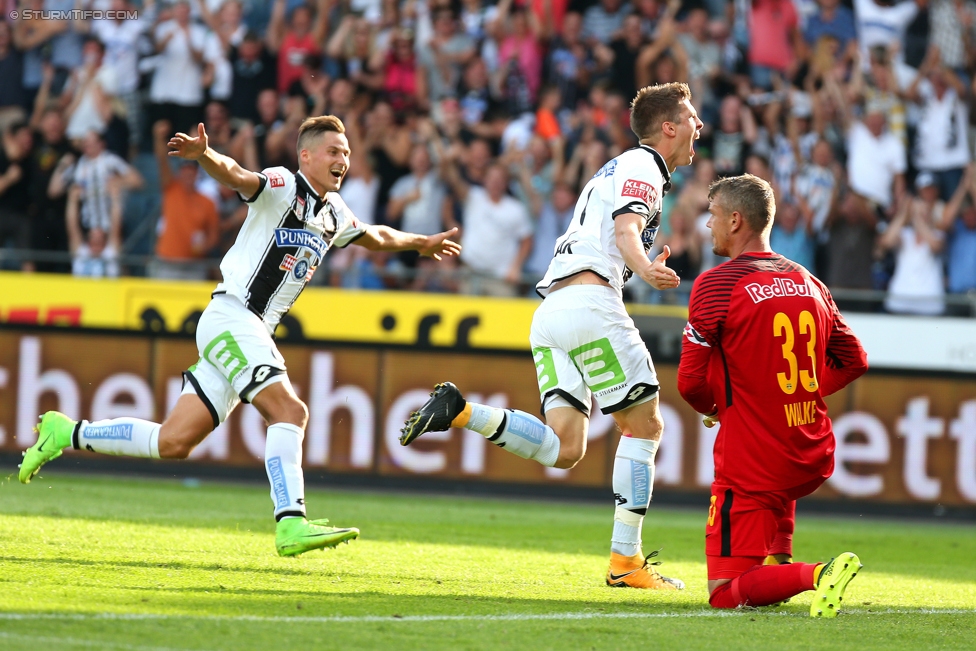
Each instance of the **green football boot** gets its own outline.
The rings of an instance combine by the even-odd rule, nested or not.
[[[72,442],[72,435],[78,422],[57,411],[49,411],[42,415],[40,422],[34,429],[38,436],[35,444],[23,452],[24,459],[20,466],[19,477],[20,482],[26,484],[35,476],[43,465],[49,461],[61,456],[63,449],[69,447]]]
[[[328,520],[317,520],[309,521],[303,518],[284,518],[277,523],[275,541],[278,555],[283,557],[294,556],[316,549],[334,548],[340,543],[349,541],[358,537],[360,532],[357,528],[338,528],[325,526]]]
[[[810,609],[810,616],[832,618],[837,616],[844,593],[849,583],[863,566],[855,553],[846,552],[833,559],[821,570]]]

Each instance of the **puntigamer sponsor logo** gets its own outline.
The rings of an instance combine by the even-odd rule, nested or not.
[[[778,297],[791,297],[795,296],[806,297],[816,297],[816,293],[812,285],[807,282],[798,283],[788,278],[775,278],[771,284],[766,284],[752,283],[745,286],[745,289],[754,302],[757,304],[765,300]]]
[[[328,248],[327,243],[322,239],[311,232],[299,229],[291,229],[277,228],[274,233],[276,245],[280,247],[287,247],[291,246],[304,247],[311,249],[317,253],[320,257],[324,255]]]
[[[125,424],[123,425],[91,426],[85,428],[85,438],[90,439],[119,440],[131,440],[133,428],[132,424]]]

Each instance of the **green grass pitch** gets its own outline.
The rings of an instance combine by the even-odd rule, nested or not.
[[[179,482],[61,475],[54,471],[22,487],[12,475],[0,484],[0,650],[95,649],[155,651],[181,649],[525,649],[897,649],[976,648],[976,527],[848,518],[800,517],[794,550],[799,560],[823,560],[848,549],[858,552],[866,567],[849,588],[845,612],[836,620],[808,619],[809,593],[779,608],[715,613],[707,607],[703,539],[704,512],[652,507],[643,527],[646,549],[663,547],[664,573],[684,578],[689,588],[678,594],[609,589],[604,584],[612,506],[441,497],[428,495],[309,490],[309,514],[363,529],[361,539],[338,549],[285,560],[274,555],[270,498],[262,486],[208,483],[190,488]]]

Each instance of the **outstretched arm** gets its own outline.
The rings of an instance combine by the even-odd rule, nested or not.
[[[245,169],[230,157],[218,153],[208,146],[208,140],[203,123],[199,123],[196,138],[183,133],[177,133],[168,143],[169,155],[197,161],[204,170],[219,183],[237,192],[243,197],[251,200],[261,187],[261,177],[256,173]]]
[[[415,250],[424,256],[431,257],[437,260],[442,260],[441,256],[454,256],[460,254],[461,246],[448,238],[454,235],[458,229],[454,228],[448,231],[428,236],[404,232],[382,225],[369,225],[362,236],[353,242],[371,251],[394,251]]]

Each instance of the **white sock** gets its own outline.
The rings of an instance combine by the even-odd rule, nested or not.
[[[82,421],[76,438],[73,444],[75,448],[103,454],[135,457],[160,458],[158,447],[159,424],[135,418],[123,417],[92,422]]]
[[[634,556],[641,552],[641,532],[642,522],[652,495],[654,475],[654,461],[658,447],[657,441],[627,437],[620,437],[614,461],[612,485],[617,503],[614,516],[614,527],[611,542],[611,551],[626,556]]]
[[[275,506],[274,513],[277,521],[285,517],[305,517],[304,482],[302,467],[302,446],[304,431],[296,425],[288,423],[277,423],[268,427],[266,442],[265,461],[266,469],[271,485],[271,498]]]
[[[468,403],[472,408],[472,413],[466,428],[477,432],[485,436],[496,445],[522,458],[534,460],[547,467],[553,467],[558,458],[561,443],[553,430],[536,417],[518,410],[508,410],[472,403]]]

